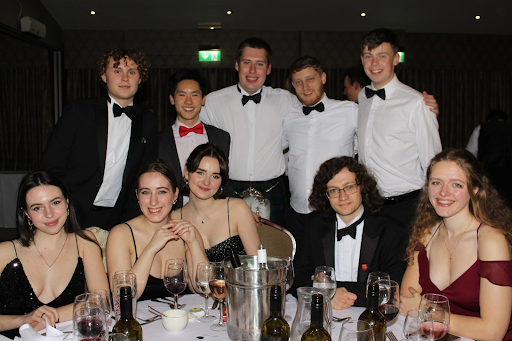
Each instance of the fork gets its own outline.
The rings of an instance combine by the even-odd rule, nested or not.
[[[387,331],[386,334],[390,341],[398,341],[393,332],[391,331]]]
[[[152,322],[157,319],[162,317],[160,315],[156,315],[147,319],[145,319],[138,317],[136,318],[138,319],[146,323],[144,323],[144,324]]]

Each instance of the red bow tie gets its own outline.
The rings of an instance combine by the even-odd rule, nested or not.
[[[189,128],[185,126],[179,126],[179,133],[180,137],[183,137],[187,135],[188,133],[193,132],[197,134],[203,134],[203,125],[204,124],[200,123],[191,128]]]

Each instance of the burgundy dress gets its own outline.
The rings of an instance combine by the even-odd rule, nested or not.
[[[447,287],[443,290],[439,290],[436,285],[431,282],[430,275],[429,259],[427,258],[426,247],[422,245],[418,245],[415,250],[419,252],[418,258],[419,270],[419,283],[422,288],[422,294],[427,293],[433,293],[445,295],[449,300],[451,313],[460,315],[480,317],[479,299],[480,287],[480,278],[483,277],[489,280],[492,284],[503,286],[512,286],[512,261],[482,261],[478,259],[471,267]],[[512,316],[507,333],[503,340],[512,341]],[[477,230],[477,241],[478,239],[478,230],[481,224]],[[433,235],[437,233],[438,227]]]

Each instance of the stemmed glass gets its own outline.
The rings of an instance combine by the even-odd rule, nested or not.
[[[74,300],[73,311],[73,315],[77,310],[84,309],[88,312],[94,313],[94,314],[101,310],[103,312],[105,311],[104,304],[101,295],[94,293],[88,293],[81,294],[76,296]]]
[[[103,307],[105,314],[105,319],[107,330],[110,330],[110,326],[113,321],[111,320],[115,318],[112,309],[110,297],[110,292],[109,290],[101,289],[94,289],[89,291],[89,293],[97,294],[100,295],[102,301]]]
[[[396,281],[390,280],[389,298],[386,303],[379,306],[379,310],[384,316],[386,320],[387,325],[397,316],[399,311],[400,305],[400,294],[399,285]]]
[[[432,334],[433,327],[431,315],[416,309],[408,311],[405,320],[403,330],[403,340],[414,341],[433,341]]]
[[[366,290],[366,296],[368,296],[368,284],[374,282],[379,285],[379,305],[383,305],[383,304],[387,303],[390,295],[390,277],[388,273],[382,272],[373,272],[368,275]]]
[[[348,321],[343,323],[340,334],[339,341],[373,341],[374,337],[372,328],[368,322],[362,321]]]
[[[431,314],[433,326],[433,339],[437,340],[445,336],[448,331],[450,322],[450,312],[449,301],[447,297],[443,295],[437,294],[428,293],[423,295],[420,304],[419,308],[422,313],[427,313]]]
[[[216,319],[213,315],[209,315],[208,303],[209,293],[210,295],[209,283],[213,278],[213,272],[212,265],[208,262],[200,262],[197,266],[196,282],[198,289],[200,289],[205,296],[205,312],[204,316],[198,317],[197,320],[201,322],[210,322]]]
[[[96,309],[80,308],[74,311],[73,320],[73,330],[74,336],[76,341],[97,341],[104,340],[106,334],[105,319],[105,315],[103,309]]]
[[[318,266],[315,270],[314,278],[313,283],[313,287],[324,293],[325,300],[330,300],[335,294],[337,286],[334,268],[327,266]],[[334,324],[332,321],[332,307],[329,316],[330,317],[329,321],[331,329],[335,328]]]
[[[179,258],[175,258],[166,260],[165,264],[164,275],[163,282],[164,280],[164,285],[169,293],[173,294],[175,299],[175,309],[178,309],[178,295],[184,291],[186,287],[188,278],[187,277],[187,273],[186,264],[185,260]]]
[[[215,331],[223,331],[227,330],[227,323],[223,320],[224,312],[224,300],[226,295],[225,278],[225,273],[224,268],[221,262],[211,262],[213,273],[212,278],[209,283],[210,289],[213,295],[220,303],[220,313],[219,322],[211,326],[210,328]]]

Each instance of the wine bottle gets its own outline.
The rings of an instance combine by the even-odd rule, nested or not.
[[[258,269],[261,270],[268,270],[267,259],[267,251],[264,244],[260,244],[257,251]]]
[[[239,268],[241,265],[240,259],[238,254],[234,252],[235,251],[231,248],[229,248],[229,256],[231,263],[233,269]]]
[[[286,320],[282,316],[281,310],[282,306],[282,292],[280,286],[275,285],[270,288],[270,317],[262,323],[262,328],[261,341],[288,341],[290,337],[290,327]]]
[[[332,340],[328,332],[324,329],[323,324],[323,313],[324,315],[323,299],[324,299],[322,294],[312,294],[311,311],[311,322],[310,326],[304,333],[301,338],[301,341],[332,341]]]
[[[113,328],[113,332],[118,333],[127,334],[129,341],[142,341],[142,329],[140,325],[134,318],[132,314],[132,292],[130,286],[124,286],[120,288],[120,312],[121,310],[120,319],[116,323]]]
[[[374,282],[370,282],[368,285],[368,294],[367,307],[365,311],[359,316],[359,320],[365,321],[369,323],[372,328],[374,333],[374,337],[375,341],[386,341],[386,323],[384,315],[380,312],[378,308],[379,304],[379,287],[378,283]]]

